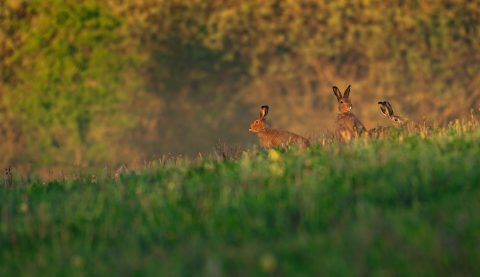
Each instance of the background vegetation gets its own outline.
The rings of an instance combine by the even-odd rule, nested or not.
[[[399,113],[412,119],[442,122],[468,114],[470,108],[479,108],[480,101],[480,3],[476,1],[450,0],[427,1],[341,0],[337,1],[221,0],[204,1],[186,0],[99,1],[87,0],[46,1],[0,0],[0,165],[31,169],[77,166],[117,165],[122,162],[137,163],[171,153],[192,154],[211,151],[217,141],[243,146],[256,142],[255,137],[246,131],[249,121],[256,116],[259,104],[270,104],[272,125],[314,137],[332,126],[335,115],[335,101],[331,91],[332,83],[342,87],[351,84],[355,111],[368,127],[384,124],[375,103],[382,98],[390,100]]]
[[[425,129],[416,134],[397,133],[384,140],[359,140],[349,144],[318,144],[304,151],[291,150],[250,151],[231,161],[213,158],[164,160],[149,164],[140,171],[120,173],[115,177],[103,169],[97,169],[94,176],[85,171],[79,177],[45,182],[35,179],[15,179],[10,187],[0,186],[0,276],[105,275],[231,276],[290,275],[323,276],[381,275],[422,276],[479,276],[480,234],[480,170],[480,132],[477,119],[469,123],[452,125],[444,129]]]

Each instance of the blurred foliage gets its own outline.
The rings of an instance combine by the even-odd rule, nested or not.
[[[121,24],[119,18],[109,12],[96,1],[37,1],[21,2],[7,2],[2,10],[9,20],[2,20],[3,44],[7,54],[2,59],[2,76],[5,92],[1,94],[3,107],[19,124],[20,139],[26,145],[15,158],[20,162],[33,162],[33,164],[49,165],[53,163],[74,163],[80,166],[86,159],[94,162],[105,158],[109,139],[106,135],[98,135],[98,132],[108,133],[109,127],[103,119],[104,116],[112,117],[121,99],[121,95],[115,91],[121,80],[122,68],[128,60],[122,53],[118,46],[122,39],[115,31]]]
[[[272,108],[271,116],[276,126],[312,136],[332,126],[336,111],[335,102],[330,89],[333,84],[343,87],[351,83],[354,111],[370,128],[382,120],[375,103],[384,98],[391,101],[401,114],[415,120],[425,117],[440,122],[462,116],[480,105],[480,3],[476,1],[448,0],[434,1],[383,1],[377,0],[301,1],[260,0],[244,1],[223,0],[201,1],[192,0],[82,1],[39,1],[1,0],[0,5],[0,108],[2,139],[1,147],[8,155],[2,157],[2,163],[32,162],[40,165],[64,163],[90,164],[133,159],[151,158],[162,153],[192,153],[209,150],[217,140],[244,145],[255,140],[245,127],[255,115],[259,105],[269,103]]]
[[[475,276],[479,276],[480,210],[480,131],[477,120],[466,123],[459,122],[446,128],[429,129],[427,134],[397,134],[382,140],[359,140],[347,145],[335,143],[314,146],[304,151],[294,149],[244,152],[238,159],[227,161],[212,157],[193,159],[165,159],[150,163],[138,170],[118,173],[115,178],[101,168],[90,174],[85,171],[75,178],[61,178],[47,182],[15,178],[11,187],[0,186],[0,276],[68,276],[72,275],[91,276],[128,275],[193,276],[371,276]]]

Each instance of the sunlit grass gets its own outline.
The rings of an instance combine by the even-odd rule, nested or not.
[[[192,160],[184,159],[173,162],[154,162],[142,169],[114,174],[95,174],[48,182],[16,179],[12,187],[0,189],[0,276],[35,275],[104,275],[110,274],[189,275],[299,275],[303,274],[316,275],[478,275],[480,235],[480,170],[480,130],[466,122],[458,122],[443,128],[429,129],[419,133],[394,132],[385,140],[360,139],[346,144],[335,143],[317,144],[306,150],[294,149],[244,152],[234,159],[201,158]]]

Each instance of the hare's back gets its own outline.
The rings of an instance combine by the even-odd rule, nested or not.
[[[287,144],[294,144],[298,145],[303,148],[309,147],[310,145],[310,141],[306,138],[302,136],[295,134],[296,133],[287,132],[288,134],[287,140]]]
[[[368,134],[370,138],[374,138],[378,139],[380,138],[384,138],[386,133],[392,128],[390,127],[379,126],[372,129],[368,130]]]
[[[309,141],[305,138],[301,136],[294,133],[282,130],[270,129],[265,132],[260,137],[261,142],[264,147],[285,147],[291,144],[296,144],[302,147],[306,147],[309,146]]]

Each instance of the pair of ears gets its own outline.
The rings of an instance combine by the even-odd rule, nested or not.
[[[333,90],[334,94],[336,97],[338,101],[343,98],[348,98],[349,96],[351,85],[348,85],[347,89],[344,92],[342,96],[342,92],[337,88],[339,87],[333,86]]]
[[[378,102],[379,105],[382,113],[386,116],[389,117],[394,116],[394,112],[392,107],[390,103],[387,101],[382,101]]]

